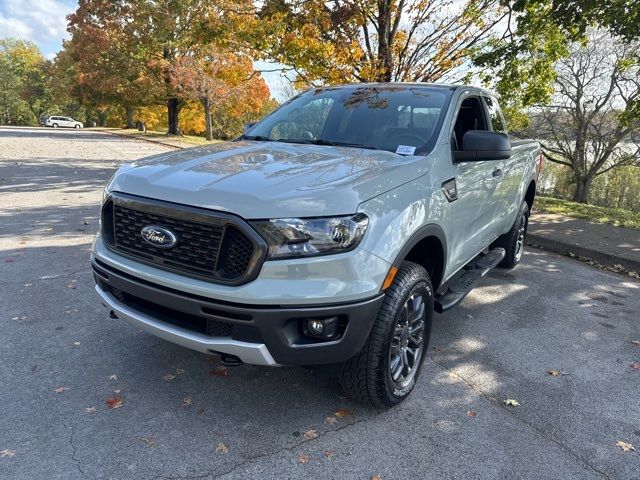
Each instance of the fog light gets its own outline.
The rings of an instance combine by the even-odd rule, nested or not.
[[[312,334],[320,336],[323,333],[324,327],[323,323],[319,320],[310,320],[307,324],[309,330]]]
[[[308,336],[326,340],[331,340],[338,337],[339,331],[338,327],[339,325],[338,316],[334,317],[317,319],[308,319],[303,321],[303,333]]]

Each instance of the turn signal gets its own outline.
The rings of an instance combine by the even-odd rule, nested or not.
[[[392,265],[386,277],[382,286],[382,291],[388,289],[391,285],[397,273],[398,269],[395,265]]]

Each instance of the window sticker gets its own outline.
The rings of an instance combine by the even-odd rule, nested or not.
[[[398,145],[398,146],[395,153],[401,155],[413,155],[417,147],[405,145]]]

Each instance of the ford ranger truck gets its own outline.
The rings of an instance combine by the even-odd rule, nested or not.
[[[511,141],[495,96],[484,90],[466,86],[378,83],[319,88],[300,94],[257,123],[246,126],[244,135],[233,141],[156,155],[121,166],[105,188],[101,211],[101,228],[95,239],[91,257],[97,292],[113,318],[120,318],[163,339],[208,354],[216,354],[227,364],[322,366],[335,372],[347,394],[358,401],[384,408],[401,402],[412,391],[425,359],[433,316],[458,305],[479,279],[495,266],[514,267],[521,259],[540,166],[540,146],[534,141]]]

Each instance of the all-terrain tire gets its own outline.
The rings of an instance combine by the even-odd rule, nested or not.
[[[352,358],[342,364],[339,374],[340,383],[346,394],[356,401],[377,407],[390,407],[403,401],[412,390],[418,377],[427,352],[433,314],[433,291],[429,276],[423,267],[411,262],[403,262],[400,267],[391,285],[387,290],[369,336],[361,351]],[[424,329],[422,335],[422,350],[418,360],[413,362],[414,374],[405,386],[398,388],[390,370],[392,360],[391,349],[399,324],[402,315],[410,301],[414,304],[420,296],[424,303]]]
[[[494,242],[493,247],[500,247],[505,249],[506,254],[504,258],[497,266],[508,269],[515,267],[520,261],[522,257],[528,225],[529,213],[529,208],[527,202],[523,201],[520,207],[517,218],[509,231],[501,236]]]

